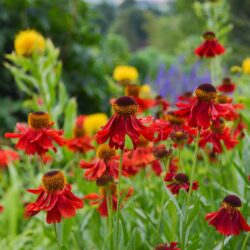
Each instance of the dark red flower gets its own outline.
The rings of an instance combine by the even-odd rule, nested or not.
[[[199,127],[205,129],[209,127],[211,122],[216,120],[220,117],[226,117],[227,119],[231,118],[234,119],[235,115],[235,111],[231,104],[218,104],[216,100],[217,92],[213,85],[205,83],[196,88],[195,93],[196,96],[191,99],[190,103],[179,103],[175,104],[181,109],[177,111],[176,110],[176,114],[183,118],[187,119],[188,125],[192,127]]]
[[[167,185],[167,186],[173,194],[178,194],[181,188],[188,192],[190,187],[190,184],[189,179],[187,175],[183,173],[176,173],[178,174],[171,173],[167,173],[164,179],[164,181],[171,183]],[[197,190],[199,186],[197,181],[194,181],[192,186],[192,190]]]
[[[79,119],[78,117],[74,130],[74,138],[67,140],[66,139],[66,144],[69,149],[70,150],[74,152],[86,153],[87,152],[94,149],[94,148],[91,144],[91,138],[87,135],[85,133],[83,126],[83,124],[77,124],[79,123]]]
[[[0,212],[3,212],[4,210],[4,208],[1,204],[0,206]]]
[[[0,149],[0,167],[4,168],[5,166],[6,168],[9,163],[10,162],[15,161],[20,159],[20,157],[18,153],[12,150],[8,150]]]
[[[168,101],[161,96],[159,94],[157,97],[156,95],[155,102],[155,106],[159,106],[161,107],[161,111],[162,113],[167,110],[170,105]]]
[[[238,143],[237,139],[236,138],[231,136],[230,129],[227,127],[225,127],[225,123],[221,118],[218,125],[217,123],[219,122],[214,122],[209,129],[201,131],[201,139],[199,142],[199,146],[203,148],[205,147],[207,143],[211,143],[213,146],[213,152],[216,153],[222,153],[223,151],[222,142],[224,143],[225,147],[229,150],[234,148]]]
[[[190,102],[192,100],[193,94],[192,92],[188,91],[186,92],[185,92],[180,96],[178,98],[179,101]]]
[[[25,209],[25,213],[26,217],[30,217],[35,215],[42,210],[47,211],[47,216],[46,220],[48,224],[53,223],[59,223],[62,218],[69,218],[75,216],[77,209],[83,208],[83,201],[75,196],[71,191],[71,184],[66,184],[66,180],[64,174],[60,171],[55,170],[46,173],[42,178],[42,186],[37,189],[28,189],[27,191],[31,193],[39,195],[36,201],[27,205]]]
[[[142,98],[139,97],[140,93],[141,86],[134,84],[127,84],[125,88],[125,95],[128,96],[133,97],[138,105],[139,105],[139,107],[138,111],[141,112],[145,111],[146,110],[155,106],[155,100]]]
[[[177,244],[179,243],[175,242],[171,242],[169,246],[167,243],[163,244],[160,244],[155,247],[154,250],[181,250],[181,249],[177,247]]]
[[[53,149],[56,153],[56,148],[53,144],[54,141],[60,146],[64,146],[64,141],[62,137],[63,130],[56,130],[51,128],[53,124],[50,120],[49,114],[42,112],[35,112],[29,114],[28,119],[28,125],[19,123],[16,124],[16,131],[18,132],[12,133],[5,133],[5,138],[18,138],[18,141],[15,147],[21,150],[24,150],[26,154],[30,155],[34,155],[36,153],[40,155],[44,155],[49,149]]]
[[[115,114],[111,118],[107,124],[102,128],[102,130],[97,133],[96,137],[99,144],[103,144],[105,142],[109,139],[109,144],[111,148],[115,147],[117,149],[123,149],[125,145],[125,136],[128,135],[131,139],[135,149],[140,141],[139,139],[141,135],[148,140],[153,141],[154,139],[154,133],[155,131],[153,127],[148,127],[144,125],[142,119],[137,119],[135,115],[138,110],[138,105],[132,97],[124,96],[117,99],[113,105],[113,107]]]
[[[202,57],[211,58],[225,53],[225,49],[219,42],[216,38],[215,35],[215,33],[211,32],[205,32],[203,35],[204,40],[205,40],[200,46],[195,49],[194,53],[200,57]]]
[[[224,199],[219,210],[215,212],[209,213],[205,216],[205,218],[208,222],[210,226],[211,225],[215,227],[216,231],[226,236],[234,235],[238,235],[242,231],[250,231],[250,227],[245,220],[241,213],[239,209],[242,205],[241,200],[235,195],[229,195],[224,198]]]
[[[87,169],[84,175],[86,179],[92,181],[102,177],[105,174],[112,176],[117,179],[118,178],[119,164],[119,157],[115,157],[116,153],[116,151],[105,144],[103,144],[98,148],[97,153],[98,158],[91,162],[90,163],[83,160],[81,160],[80,164],[80,168]],[[127,176],[126,170],[124,168],[121,173],[125,176]]]
[[[247,125],[244,122],[241,115],[239,115],[239,118],[236,122],[237,125],[236,126],[234,130],[233,135],[235,138],[239,138],[240,139],[244,138],[245,134],[245,130],[247,129]]]
[[[90,205],[97,205],[98,207],[97,209],[101,216],[104,217],[108,216],[107,194],[107,188],[110,188],[110,191],[112,195],[112,202],[111,200],[112,206],[112,210],[115,211],[117,210],[117,192],[115,183],[113,183],[109,186],[100,188],[100,194],[92,193],[84,196],[83,198],[84,200],[88,200],[90,201]],[[123,201],[125,201],[130,197],[132,196],[134,191],[132,187],[131,187],[126,193],[125,197]],[[121,193],[121,197],[124,192],[123,190]],[[123,205],[124,204],[121,204],[121,208]]]
[[[231,80],[228,76],[226,79],[225,77],[222,81],[221,86],[220,84],[217,88],[220,92],[227,93],[233,93],[236,87],[236,86]]]

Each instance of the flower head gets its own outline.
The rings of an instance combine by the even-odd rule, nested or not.
[[[233,93],[236,87],[236,86],[231,80],[231,78],[227,77],[223,79],[221,85],[218,86],[217,89],[222,92],[225,93]]]
[[[247,58],[243,60],[242,65],[242,69],[243,73],[248,74],[250,74],[250,58]]]
[[[210,213],[208,213],[205,217],[209,224],[213,226],[218,232],[226,236],[232,235],[236,235],[240,234],[241,231],[250,231],[250,227],[245,220],[242,215],[239,209],[242,205],[242,203],[240,199],[235,195],[229,195],[224,198],[222,202],[221,207],[218,211]]]
[[[113,105],[113,109],[115,113],[104,127],[97,133],[96,137],[99,144],[106,142],[109,138],[109,145],[112,149],[113,147],[123,149],[125,145],[125,136],[128,135],[131,139],[135,149],[140,141],[139,139],[141,135],[147,139],[152,141],[154,138],[154,128],[143,125],[142,120],[136,118],[136,114],[138,110],[138,105],[132,97],[124,96],[119,98],[115,101]]]
[[[217,92],[214,86],[210,84],[206,83],[198,86],[195,91],[195,95],[189,103],[182,103],[180,102],[175,105],[180,108],[176,113],[178,115],[186,119],[189,126],[194,127],[199,127],[205,129],[209,127],[211,122],[219,118],[220,117],[224,117],[228,119],[235,117],[235,112],[233,106],[230,104],[218,104],[216,100],[217,96]]]
[[[29,56],[33,54],[34,53],[40,53],[44,52],[45,48],[45,40],[43,36],[41,34],[34,30],[24,30],[26,31],[22,31],[16,36],[15,41],[15,50],[17,55],[24,56]]]
[[[194,53],[200,57],[205,57],[210,58],[223,54],[225,51],[225,49],[219,42],[216,38],[215,33],[208,31],[203,34],[203,37],[205,41],[198,47],[195,49]]]
[[[158,244],[160,245],[155,246],[154,250],[179,250],[181,249],[177,247],[177,244],[179,243],[175,242],[171,242],[169,246],[167,243],[163,244]]]
[[[167,185],[167,186],[173,194],[178,194],[180,190],[181,189],[186,190],[184,191],[188,192],[190,188],[190,184],[189,179],[187,175],[183,173],[167,173],[164,180],[169,183],[171,183]],[[192,190],[197,190],[199,185],[197,181],[194,181],[192,186]]]
[[[42,186],[37,189],[28,189],[27,191],[31,193],[39,195],[36,201],[27,205],[25,209],[25,213],[26,217],[31,217],[43,210],[47,212],[47,216],[46,220],[48,224],[53,223],[59,223],[62,218],[69,218],[75,216],[76,210],[82,208],[83,204],[82,200],[76,197],[71,191],[71,185],[66,183],[66,179],[63,173],[57,170],[53,170],[43,175],[42,180]]]
[[[115,211],[117,210],[117,192],[116,185],[117,184],[113,183],[112,184],[106,187],[104,187],[100,188],[100,194],[92,193],[84,196],[83,198],[84,200],[88,200],[90,201],[90,205],[97,205],[98,207],[97,209],[101,216],[104,217],[108,216],[107,194],[107,189],[110,189],[110,192],[112,196],[111,203],[112,210]],[[124,202],[129,198],[132,196],[134,191],[132,187],[128,189],[125,195]],[[121,193],[121,197],[125,192],[124,189]],[[123,206],[123,204],[119,204],[121,205],[122,208]]]
[[[8,164],[13,161],[19,160],[20,157],[18,153],[12,150],[8,150],[0,149],[0,168],[4,168],[7,167]]]
[[[137,80],[139,74],[138,73],[137,69],[134,67],[126,65],[118,65],[120,66],[116,66],[113,73],[113,78],[120,83],[120,84],[125,85],[129,83],[132,83]]]
[[[51,128],[54,123],[50,121],[50,117],[48,113],[40,112],[34,112],[29,114],[28,119],[28,125],[19,123],[16,124],[16,133],[5,133],[5,138],[18,138],[18,141],[15,147],[21,150],[24,150],[26,154],[31,155],[38,154],[42,156],[50,149],[52,149],[56,152],[57,151],[52,142],[56,142],[60,146],[64,146],[64,141],[62,137],[63,130],[56,130]]]

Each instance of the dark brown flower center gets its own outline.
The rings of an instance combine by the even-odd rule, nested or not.
[[[107,173],[103,173],[105,174],[96,180],[96,185],[99,186],[106,186],[110,183],[114,181],[114,180],[113,176],[112,176]]]
[[[176,125],[182,125],[184,123],[184,119],[183,119],[177,115],[172,111],[168,112],[164,117],[164,119],[168,121],[170,123]]]
[[[51,171],[50,171],[43,175],[42,180],[42,186],[47,193],[52,193],[58,191],[63,190],[66,184],[66,179],[64,175],[61,171],[55,170]]]
[[[213,40],[215,37],[215,33],[210,31],[207,31],[209,32],[205,32],[203,35],[203,38],[206,40]]]
[[[125,88],[125,94],[126,96],[139,97],[140,90],[140,86],[133,84],[128,84]]]
[[[167,150],[165,146],[166,145],[159,145],[159,146],[154,148],[153,153],[155,157],[161,159],[161,158],[170,156],[172,152],[172,149]]]
[[[229,98],[225,95],[220,94],[220,95],[217,96],[217,102],[220,104],[225,104],[229,102]]]
[[[227,77],[225,79],[224,77],[222,81],[223,85],[230,85],[231,83],[231,78]]]
[[[200,85],[196,88],[195,93],[199,100],[207,102],[210,102],[215,101],[217,94],[217,92],[214,86],[210,84],[206,83]]]
[[[28,124],[31,128],[36,129],[47,128],[49,126],[50,122],[50,117],[48,113],[40,112],[32,112],[34,113],[29,113],[28,118]]]
[[[77,138],[83,137],[85,134],[84,128],[82,127],[76,126],[74,129],[74,137]]]
[[[97,155],[100,159],[104,159],[106,161],[110,160],[110,158],[116,155],[116,150],[111,148],[106,144],[102,144],[102,146],[101,144],[97,150]]]
[[[114,112],[117,114],[126,116],[135,115],[137,112],[139,107],[134,98],[128,96],[124,96],[119,98],[118,98],[113,105]]]
[[[170,136],[173,141],[177,143],[183,143],[187,140],[188,136],[186,132],[182,130],[180,130],[172,132]]]
[[[230,206],[234,208],[237,208],[242,206],[242,203],[239,197],[235,195],[230,195],[226,196],[223,200],[223,204],[224,202],[225,204]]]
[[[189,179],[187,175],[183,173],[179,173],[175,175],[175,180],[179,182],[180,183],[188,183]]]

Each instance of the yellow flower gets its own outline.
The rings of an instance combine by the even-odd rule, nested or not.
[[[245,74],[250,74],[250,58],[247,58],[243,60],[242,65],[242,69]]]
[[[239,66],[235,65],[231,67],[230,70],[232,73],[240,73],[242,70],[243,69]]]
[[[22,56],[29,56],[33,54],[31,53],[37,52],[41,53],[44,52],[45,48],[45,40],[43,36],[41,34],[34,30],[25,30],[23,31],[22,31],[16,36],[14,45],[16,54]]]
[[[113,78],[117,81],[123,84],[131,83],[132,82],[137,80],[139,74],[138,73],[137,69],[134,67],[126,65],[118,65],[120,66],[116,66],[113,73]]]
[[[107,123],[108,119],[107,115],[103,113],[94,113],[96,114],[87,115],[84,120],[84,128],[85,132],[89,135],[93,135],[95,133],[99,130],[101,126],[105,125]]]
[[[140,96],[143,98],[149,98],[151,96],[152,92],[151,86],[147,84],[145,84],[141,86],[140,91]]]

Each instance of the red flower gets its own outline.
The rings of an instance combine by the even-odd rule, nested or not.
[[[247,125],[244,122],[241,115],[239,115],[239,118],[237,122],[236,129],[235,127],[234,132],[233,134],[235,138],[239,138],[240,139],[244,138],[245,134],[245,129],[247,129]]]
[[[85,173],[84,175],[86,179],[91,181],[96,180],[100,178],[105,174],[112,176],[117,179],[118,177],[119,161],[119,157],[115,157],[116,153],[117,152],[113,149],[112,149],[107,145],[104,144],[99,147],[97,151],[97,155],[99,159],[94,160],[94,161],[89,163],[84,161],[85,160],[81,160],[80,164],[81,168],[86,169]],[[128,176],[124,168],[122,171],[122,175]]]
[[[28,119],[28,125],[24,124],[17,123],[16,127],[17,133],[5,133],[5,138],[17,138],[19,139],[15,147],[21,150],[24,150],[26,154],[30,155],[34,155],[36,153],[40,155],[44,155],[49,149],[53,149],[56,153],[57,150],[53,144],[54,141],[60,146],[64,146],[64,141],[62,137],[63,130],[58,130],[52,129],[53,122],[50,122],[50,118],[48,114],[43,112],[35,112],[29,114]]]
[[[170,104],[169,104],[167,100],[165,100],[162,96],[158,95],[157,97],[156,95],[155,102],[155,106],[159,106],[161,107],[161,111],[162,113],[167,110]]]
[[[182,173],[175,174],[171,173],[167,173],[164,179],[164,181],[169,182],[171,183],[167,185],[167,186],[173,194],[178,194],[181,188],[188,192],[190,187],[190,183],[188,178],[186,174]],[[197,190],[199,185],[197,181],[194,181],[192,186],[192,190]]]
[[[236,85],[232,82],[230,78],[226,77],[228,78],[224,78],[222,81],[221,85],[218,86],[217,89],[222,92],[225,93],[233,93],[236,87]]]
[[[92,193],[87,195],[83,197],[84,200],[88,200],[90,201],[90,205],[98,205],[98,207],[97,209],[101,216],[104,217],[108,216],[107,196],[107,192],[106,188],[110,188],[110,189],[112,196],[112,210],[115,211],[117,210],[117,194],[115,182],[108,187],[102,187],[100,190],[100,194]],[[124,201],[125,201],[130,197],[133,195],[133,188],[131,187],[127,192],[126,197],[125,195]],[[125,191],[121,192],[121,197],[124,192]],[[123,206],[121,203],[121,207]]]
[[[213,147],[213,152],[217,153],[221,153],[223,152],[222,141],[228,150],[233,149],[238,142],[235,138],[231,136],[229,128],[225,127],[225,123],[221,118],[218,125],[217,122],[213,123],[210,128],[201,132],[201,139],[199,142],[199,146],[203,148],[204,148],[207,143],[212,143]]]
[[[35,202],[27,205],[25,209],[25,213],[26,217],[34,216],[42,210],[47,211],[47,216],[46,220],[48,224],[53,223],[59,223],[62,218],[69,218],[75,216],[76,210],[82,208],[83,204],[82,200],[76,197],[71,191],[71,184],[66,184],[66,180],[64,174],[60,171],[55,170],[46,173],[42,179],[42,186],[37,189],[28,189],[27,191],[31,193],[38,194],[39,196]]]
[[[10,162],[15,161],[20,159],[20,157],[18,153],[12,150],[5,150],[1,149],[0,152],[0,167],[4,168],[5,166],[6,168],[9,163]]]
[[[187,119],[188,125],[192,127],[199,127],[205,129],[209,127],[211,122],[216,120],[220,117],[226,117],[227,119],[235,117],[235,112],[231,104],[217,104],[216,99],[217,93],[215,87],[210,84],[205,83],[196,88],[195,92],[196,96],[191,99],[190,103],[179,103],[175,104],[181,109],[177,111],[176,110],[176,114],[183,118]]]
[[[225,48],[220,44],[216,38],[214,33],[212,32],[206,32],[202,35],[205,40],[200,46],[195,49],[194,53],[200,57],[202,57],[211,58],[222,54],[225,52]]]
[[[188,91],[186,92],[185,92],[180,96],[178,98],[179,101],[190,102],[192,100],[193,94],[192,92]]]
[[[205,217],[209,224],[215,227],[216,231],[226,236],[234,235],[238,235],[242,231],[250,231],[250,227],[245,220],[241,213],[239,209],[242,205],[241,200],[235,195],[229,195],[224,198],[221,207],[218,211],[210,213],[208,213]]]
[[[3,212],[4,210],[4,208],[1,204],[0,206],[0,212]]]
[[[155,247],[154,250],[181,250],[181,249],[177,247],[177,244],[179,243],[175,242],[171,242],[169,246],[167,243],[163,244],[160,244]]]
[[[125,145],[125,136],[128,135],[131,139],[135,149],[139,143],[139,138],[141,134],[145,139],[153,141],[154,137],[154,128],[143,125],[142,120],[136,118],[135,114],[138,110],[138,105],[132,97],[124,96],[117,99],[113,105],[113,110],[114,108],[115,114],[111,118],[107,124],[102,128],[102,130],[97,133],[96,137],[99,144],[103,144],[105,142],[109,139],[109,144],[111,148],[115,147],[117,149],[123,149]]]

